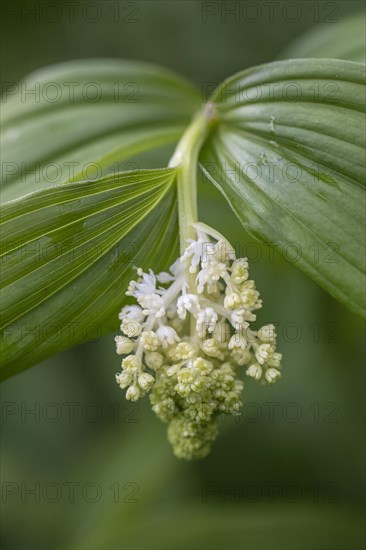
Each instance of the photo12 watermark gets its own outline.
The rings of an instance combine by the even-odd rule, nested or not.
[[[333,1],[305,1],[307,2],[293,1],[264,0],[246,1],[218,1],[213,0],[201,2],[201,17],[202,23],[207,24],[218,22],[222,24],[254,24],[259,22],[273,24],[287,23],[292,24],[297,23],[306,18],[314,23],[328,23],[333,24],[339,22],[340,8],[340,3]]]
[[[202,503],[206,504],[215,502],[224,503],[248,503],[252,504],[259,503],[275,504],[282,503],[296,504],[306,500],[315,503],[328,503],[335,504],[340,502],[341,490],[341,486],[335,481],[316,481],[310,484],[294,481],[285,482],[269,481],[252,481],[225,483],[209,482],[202,483]]]
[[[96,504],[102,501],[119,504],[138,504],[141,499],[141,494],[140,487],[136,482],[130,481],[121,482],[117,481],[112,482],[108,485],[95,481],[82,482],[73,480],[57,481],[34,481],[33,483],[26,481],[9,481],[1,482],[1,500],[3,505],[10,504],[55,504],[61,502],[67,504],[78,504],[83,503],[92,504]]]
[[[59,23],[72,24],[77,24],[84,23],[89,25],[93,25],[103,22],[110,24],[135,24],[140,22],[141,14],[140,15],[141,2],[128,0],[62,0],[58,1],[46,0],[22,0],[18,1],[8,0],[1,1],[1,18],[6,23],[16,22],[28,24],[46,24],[50,25]]]

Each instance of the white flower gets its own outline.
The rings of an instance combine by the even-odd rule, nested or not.
[[[236,363],[240,366],[243,366],[248,364],[252,359],[252,354],[247,347],[245,350],[234,348],[231,354],[231,356]]]
[[[220,343],[216,340],[212,338],[208,338],[210,339],[205,339],[201,344],[201,348],[204,353],[208,356],[211,357],[215,357],[221,360],[224,360],[225,356],[223,352],[226,346],[220,345]]]
[[[261,341],[267,343],[271,343],[275,342],[276,338],[276,334],[274,325],[272,324],[268,324],[270,325],[265,325],[258,330],[258,336]]]
[[[214,332],[216,324],[218,320],[218,315],[212,307],[206,307],[201,310],[197,313],[196,329],[198,334],[201,338],[205,337],[207,331],[210,333]]]
[[[233,310],[230,316],[230,320],[233,327],[235,328],[240,327],[243,323],[244,325],[245,310],[241,308]],[[246,322],[247,326],[244,328],[247,328],[248,324]]]
[[[238,332],[233,335],[232,336],[229,342],[228,347],[230,350],[237,349],[245,350],[247,346],[247,341],[245,337],[244,337],[242,333]]]
[[[267,361],[270,356],[274,351],[273,347],[269,344],[260,344],[255,351],[255,353],[258,363],[263,364]]]
[[[213,364],[209,361],[206,360],[201,357],[198,357],[192,362],[191,367],[195,369],[198,369],[201,375],[205,375],[212,371],[213,367]]]
[[[116,374],[116,381],[119,386],[123,389],[130,385],[131,382],[133,378],[133,374],[130,372],[123,371],[120,373]]]
[[[175,277],[167,272],[160,272],[156,277],[159,282],[163,284],[165,284],[167,283],[175,280]]]
[[[246,371],[246,374],[250,377],[254,378],[256,380],[260,380],[260,379],[262,375],[262,367],[257,363],[250,365],[249,367]]]
[[[231,280],[232,278],[233,283],[237,284],[241,284],[247,280],[249,275],[248,268],[248,263],[246,258],[242,258],[234,261],[232,265]]]
[[[181,365],[173,365],[167,369],[167,375],[170,377],[175,376],[177,374],[181,367]]]
[[[203,251],[203,247],[206,241],[199,239],[197,241],[190,239],[186,241],[190,243],[186,248],[182,257],[182,261],[192,258],[191,259],[189,271],[192,273],[195,273],[199,264],[200,263]]]
[[[277,381],[277,379],[281,377],[281,372],[274,368],[270,368],[266,371],[265,376],[265,378],[268,383],[273,383]]]
[[[198,347],[192,343],[186,342],[187,341],[182,341],[172,348],[167,351],[168,357],[173,361],[181,361],[189,359],[195,356],[197,351]]]
[[[142,322],[145,316],[144,315],[141,307],[137,305],[126,305],[128,306],[124,306],[119,314],[119,318],[120,320],[124,319],[128,319],[137,321],[138,322]]]
[[[197,288],[197,292],[202,295],[205,285],[210,285],[216,288],[216,283],[220,278],[224,278],[227,273],[227,269],[226,264],[220,262],[204,263],[204,266],[198,274],[196,278]]]
[[[179,257],[170,267],[169,269],[170,273],[166,272],[162,272],[157,275],[156,277],[159,282],[163,284],[174,281],[176,279],[180,272],[180,265],[181,263]]]
[[[275,352],[271,354],[267,362],[270,367],[280,368],[280,363],[282,358],[282,354],[280,353]]]
[[[156,370],[162,366],[164,360],[163,355],[162,356],[159,352],[153,351],[155,352],[149,352],[145,353],[145,362],[148,368],[153,369],[151,370]]]
[[[148,373],[144,372],[138,376],[138,383],[141,388],[146,391],[150,390],[154,384],[155,380],[153,376]]]
[[[141,333],[140,341],[141,343],[144,349],[144,350],[151,351],[156,351],[160,343],[157,334],[154,333],[156,332],[150,331],[145,331]]]
[[[173,328],[168,326],[163,325],[158,328],[156,332],[157,336],[161,343],[164,348],[168,347],[169,345],[173,345],[174,343],[179,341],[179,338],[176,332]]]
[[[227,309],[237,309],[241,304],[241,299],[239,295],[231,290],[232,289],[229,290],[227,289],[226,295],[224,299],[224,307]]]
[[[126,318],[128,319],[123,319],[121,324],[120,326],[121,330],[124,334],[130,338],[135,337],[140,335],[142,330],[142,325],[137,321],[130,319]]]
[[[131,385],[128,389],[126,393],[126,399],[129,400],[133,401],[137,401],[140,396],[140,391],[136,385]]]
[[[243,320],[243,317],[238,315],[232,314],[231,317],[231,323],[234,328],[235,328],[236,332],[239,332],[244,333],[244,331],[246,335],[251,331],[247,330],[249,329],[249,324],[248,322]]]
[[[228,261],[235,259],[235,252],[234,250],[228,242],[224,240],[218,240],[214,247],[214,257],[218,262],[222,262],[225,263]]]
[[[189,312],[196,315],[200,309],[199,299],[197,295],[193,294],[186,294],[179,297],[177,301],[177,309],[178,315],[180,319],[185,319],[187,312]]]
[[[133,373],[137,372],[142,369],[141,368],[141,363],[139,359],[134,355],[130,355],[128,356],[122,360],[122,368],[127,371]]]
[[[148,274],[143,272],[141,268],[137,269],[137,273],[140,277],[138,281],[131,281],[128,290],[125,294],[133,296],[137,298],[141,295],[146,294],[152,294],[156,292],[156,278],[152,270],[150,269]]]
[[[143,308],[143,314],[148,315],[155,314],[159,318],[165,316],[165,309],[164,302],[163,298],[159,295],[155,293],[152,294],[140,295],[137,299],[139,303]]]
[[[259,299],[259,293],[256,289],[249,287],[247,287],[241,290],[240,296],[241,302],[244,307],[251,308],[255,308],[260,307],[261,303]]]
[[[121,355],[123,354],[127,354],[131,353],[135,346],[135,342],[126,337],[117,335],[115,338],[116,346],[116,352]]]

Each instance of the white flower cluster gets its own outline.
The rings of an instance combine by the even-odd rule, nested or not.
[[[197,239],[190,241],[182,256],[170,267],[170,273],[144,273],[141,269],[137,270],[138,279],[131,282],[126,294],[136,299],[138,304],[125,306],[120,313],[122,335],[115,338],[118,354],[125,355],[122,361],[122,372],[116,375],[117,382],[122,389],[127,388],[126,398],[134,401],[152,390],[150,397],[154,412],[165,422],[169,423],[168,435],[177,456],[188,459],[205,457],[217,433],[217,421],[219,413],[240,414],[243,384],[238,375],[238,367],[245,367],[246,376],[265,383],[274,383],[280,376],[281,354],[276,352],[276,338],[274,325],[266,325],[257,331],[250,328],[250,323],[256,320],[255,311],[262,306],[254,281],[249,279],[248,263],[245,258],[237,259],[231,246],[219,233],[201,224],[196,224]]]

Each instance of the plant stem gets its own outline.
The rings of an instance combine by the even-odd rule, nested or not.
[[[194,119],[183,135],[177,146],[175,152],[170,161],[169,166],[177,166],[177,174],[178,209],[179,217],[180,241],[181,255],[187,246],[187,239],[194,239],[196,234],[195,230],[192,224],[198,222],[197,205],[197,165],[199,152],[203,143],[207,137],[216,119],[212,103],[207,103],[204,108]]]

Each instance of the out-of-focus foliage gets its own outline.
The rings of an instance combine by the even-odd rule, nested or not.
[[[340,22],[334,21],[335,24],[325,24],[312,28],[301,36],[287,47],[284,50],[279,57],[282,59],[303,58],[332,58],[365,63],[366,57],[366,38],[365,19],[361,12]],[[335,2],[332,7],[338,7]],[[329,8],[333,4],[329,3]]]

